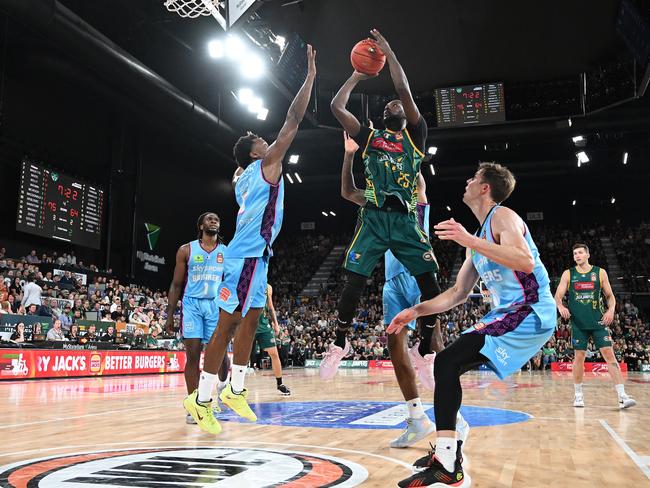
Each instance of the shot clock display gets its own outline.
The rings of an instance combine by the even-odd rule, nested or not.
[[[46,237],[65,241],[97,249],[100,247],[104,204],[104,193],[103,189],[28,161],[23,161],[21,170],[17,222],[17,230]]]
[[[503,83],[489,83],[476,85],[448,88],[435,89],[435,97],[437,121],[439,127],[450,127],[493,123],[505,121],[505,106],[503,90]]]

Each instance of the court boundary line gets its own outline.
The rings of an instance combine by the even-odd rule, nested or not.
[[[619,446],[645,475],[650,480],[650,466],[642,461],[647,458],[648,460],[649,456],[639,456],[611,427],[605,420],[601,419],[598,420],[601,425],[610,435]]]

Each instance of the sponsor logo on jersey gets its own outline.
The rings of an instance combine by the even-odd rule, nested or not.
[[[350,262],[354,263],[358,263],[361,258],[362,254],[351,250],[348,257]]]
[[[430,262],[435,260],[434,255],[432,251],[426,251],[422,256],[424,260]]]
[[[224,261],[223,253],[218,253],[216,259],[219,264],[223,263]]]
[[[400,142],[393,142],[387,141],[380,137],[376,137],[371,141],[370,145],[372,148],[394,153],[400,153],[404,152],[403,144]]]
[[[595,272],[592,272],[591,275],[591,280],[592,282],[596,282],[597,280],[597,276]]]
[[[402,141],[403,139],[403,134],[400,132],[399,132],[395,134],[395,139],[398,141]]]
[[[575,282],[574,285],[574,289],[577,290],[594,290],[596,285],[592,282]]]
[[[204,261],[204,256],[202,255],[195,255],[193,261],[196,263],[203,263]]]
[[[231,292],[228,288],[224,287],[222,287],[219,292],[219,297],[222,301],[226,301],[230,298],[231,294]]]
[[[506,349],[500,346],[501,347],[496,348],[495,352],[497,356],[497,360],[504,365],[508,364],[506,360],[510,358],[510,357],[507,352]]]

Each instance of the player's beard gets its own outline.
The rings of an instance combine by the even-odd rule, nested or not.
[[[203,232],[206,235],[210,236],[214,236],[218,234],[219,229],[217,228],[216,230],[208,229],[204,229]]]
[[[392,131],[400,131],[403,126],[404,118],[398,115],[394,115],[388,114],[390,115],[385,116],[383,120],[386,128]]]

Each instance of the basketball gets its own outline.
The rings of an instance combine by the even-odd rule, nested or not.
[[[357,43],[353,48],[350,55],[351,63],[355,70],[368,75],[374,75],[380,72],[384,65],[386,60],[385,56],[374,40],[370,39],[366,39]]]

